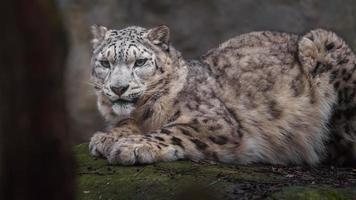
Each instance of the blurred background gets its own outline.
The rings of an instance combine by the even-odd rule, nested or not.
[[[71,145],[86,142],[95,131],[103,129],[105,124],[97,112],[94,93],[89,83],[91,47],[90,42],[91,36],[89,27],[94,24],[104,25],[110,28],[120,29],[132,25],[137,25],[149,28],[163,23],[171,27],[171,39],[174,46],[181,51],[186,58],[197,58],[220,43],[236,35],[252,31],[269,30],[302,33],[314,28],[326,28],[336,32],[345,39],[352,49],[356,51],[356,0],[181,0],[12,0],[2,2],[0,8],[1,29],[0,34],[1,43],[0,50],[1,71],[0,76],[0,199],[74,199],[74,163]]]
[[[92,24],[106,25],[108,28],[119,29],[132,25],[137,25],[149,28],[162,24],[168,25],[171,29],[171,37],[173,45],[180,50],[186,58],[197,58],[211,48],[236,35],[252,31],[265,30],[271,30],[302,33],[314,28],[320,27],[334,30],[340,35],[355,49],[356,45],[356,1],[351,0],[228,0],[106,0],[57,0],[69,42],[69,49],[66,63],[65,84],[67,99],[67,106],[70,118],[69,123],[70,131],[75,143],[86,141],[95,130],[103,129],[103,122],[96,109],[94,92],[87,83],[90,69],[89,63],[91,50],[90,40],[91,36],[89,28]]]

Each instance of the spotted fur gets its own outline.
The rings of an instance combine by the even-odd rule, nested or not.
[[[130,27],[120,30],[109,30],[104,27],[94,26],[93,37],[92,79],[98,98],[98,108],[105,118],[114,128],[106,133],[97,133],[91,138],[90,151],[93,155],[106,157],[109,162],[126,165],[183,159],[200,160],[210,160],[228,163],[247,164],[251,163],[290,164],[307,164],[314,165],[324,161],[355,164],[356,146],[356,125],[355,121],[356,95],[356,63],[355,56],[345,42],[334,33],[323,30],[314,30],[302,36],[276,32],[253,32],[235,37],[213,49],[199,59],[188,61],[183,59],[181,55],[169,42],[169,27],[161,26],[149,30],[139,27]]]

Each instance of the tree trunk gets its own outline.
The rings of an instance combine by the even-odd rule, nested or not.
[[[17,0],[2,2],[0,15],[1,23],[1,36],[0,57],[1,61],[0,84],[0,175],[0,199],[8,200],[15,199],[46,199],[71,200],[74,196],[73,160],[67,134],[67,127],[62,76],[64,70],[65,54],[67,49],[66,42],[58,13],[52,0]]]

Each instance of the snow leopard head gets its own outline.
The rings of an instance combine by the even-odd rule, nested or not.
[[[128,117],[135,108],[138,100],[144,96],[150,91],[157,90],[160,84],[167,74],[171,69],[172,57],[170,52],[169,37],[169,27],[162,25],[151,29],[134,26],[119,30],[110,30],[102,26],[92,26],[92,30],[93,38],[92,42],[93,46],[93,53],[91,62],[92,68],[91,82],[93,83],[98,99],[98,106],[100,111],[106,119],[111,120],[118,117],[123,118]]]

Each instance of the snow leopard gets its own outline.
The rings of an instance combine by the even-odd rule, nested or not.
[[[251,32],[237,36],[222,43],[196,60],[185,60],[182,55],[171,43],[170,30],[165,24],[149,29],[133,26],[118,30],[95,25],[92,29],[93,38],[92,43],[93,47],[91,64],[92,70],[90,81],[93,85],[97,98],[97,108],[110,126],[109,130],[96,132],[92,137],[89,144],[89,150],[92,155],[104,157],[112,164],[124,165],[147,164],[158,162],[185,160],[200,162],[217,162],[235,164],[243,164],[262,163],[276,165],[316,165],[321,163],[356,164],[356,62],[355,55],[342,38],[329,30],[318,29],[302,34],[269,31]]]

